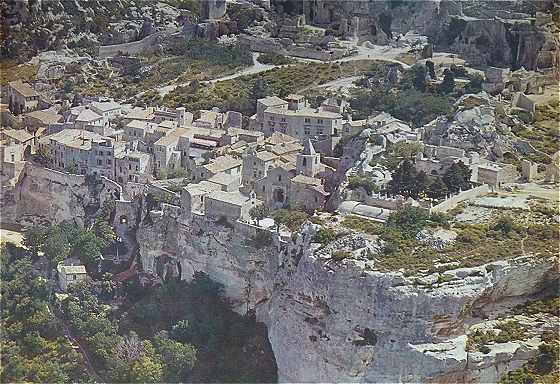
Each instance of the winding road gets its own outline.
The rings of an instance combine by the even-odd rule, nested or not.
[[[398,60],[397,57],[401,54],[407,52],[408,48],[397,48],[389,46],[379,46],[366,43],[359,45],[354,41],[347,44],[348,48],[353,48],[357,50],[356,54],[332,61],[332,63],[340,63],[366,60],[391,62],[400,64],[405,68],[410,68],[410,65]],[[243,76],[269,71],[276,68],[291,66],[298,63],[281,65],[264,64],[260,63],[257,59],[260,53],[252,52],[253,62],[251,66],[241,69],[233,74],[206,81],[202,81],[202,83],[209,84],[230,80]],[[187,86],[191,81],[179,83],[170,84],[154,89],[163,97],[179,87]],[[356,79],[350,76],[349,78],[338,79],[321,86],[337,86],[336,82],[341,82],[340,86],[345,87]],[[295,57],[290,57],[298,62],[305,62],[324,63],[323,61],[312,59],[307,59]],[[141,92],[136,96],[140,96],[145,92]],[[178,81],[175,78],[171,83]]]

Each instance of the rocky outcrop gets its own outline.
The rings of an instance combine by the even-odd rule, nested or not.
[[[164,205],[160,211],[152,211],[138,233],[143,270],[163,278],[170,272],[189,280],[195,271],[202,271],[223,284],[238,310],[256,309],[257,319],[267,324],[269,337],[277,362],[280,380],[286,382],[408,382],[413,381],[460,382],[491,382],[507,371],[516,369],[534,355],[540,343],[538,337],[505,345],[498,345],[487,354],[466,351],[467,334],[471,327],[492,318],[553,284],[558,277],[554,259],[528,257],[492,263],[474,268],[458,268],[439,273],[427,273],[408,276],[401,271],[385,272],[377,271],[371,255],[379,252],[379,245],[366,237],[352,235],[338,239],[335,243],[320,248],[311,242],[315,230],[312,224],[307,225],[298,237],[282,239],[273,234],[273,242],[261,248],[252,240],[258,228],[245,223],[237,223],[233,227],[206,220],[201,216],[186,217],[179,207]],[[333,260],[332,253],[341,249],[351,251],[352,256],[343,260]]]
[[[15,186],[11,187],[3,187],[0,202],[0,207],[2,214],[2,221],[7,223],[24,225],[41,223],[47,225],[60,222],[65,220],[74,221],[83,226],[87,219],[95,214],[105,200],[118,198],[120,192],[117,185],[109,180],[90,178],[83,175],[71,174],[50,169],[29,163],[26,164]]]
[[[277,278],[272,296],[256,313],[268,325],[270,341],[276,357],[280,380],[286,382],[405,382],[440,381],[446,378],[453,382],[492,382],[505,372],[517,368],[535,353],[537,342],[520,343],[507,347],[509,355],[496,351],[488,355],[466,352],[466,333],[471,325],[482,321],[485,316],[490,316],[540,291],[545,283],[552,284],[558,276],[554,260],[525,258],[488,264],[477,268],[452,270],[445,272],[445,280],[427,275],[423,285],[399,272],[385,273],[366,269],[363,261],[346,260],[338,262],[318,257],[313,252],[305,251],[295,267]],[[304,240],[300,245],[301,249],[310,249]]]
[[[224,285],[226,294],[236,309],[243,312],[270,296],[273,283],[271,279],[278,265],[276,250],[272,237],[268,243],[259,244],[253,240],[259,228],[246,223],[236,223],[232,226],[220,224],[195,214],[188,216],[184,215],[179,207],[163,204],[160,211],[153,211],[147,213],[137,233],[143,271],[160,279],[173,275],[185,280],[192,280],[195,271],[205,272],[214,280]]]

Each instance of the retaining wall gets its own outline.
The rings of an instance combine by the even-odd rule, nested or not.
[[[442,212],[440,213],[446,212],[456,207],[460,203],[467,200],[475,198],[490,192],[490,187],[486,184],[473,188],[466,191],[461,192],[458,194],[447,199],[441,203],[431,208],[431,213]]]

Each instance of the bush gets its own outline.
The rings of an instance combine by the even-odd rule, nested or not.
[[[351,257],[352,255],[353,254],[349,251],[345,250],[337,250],[331,254],[331,258],[336,261],[340,261]]]
[[[514,228],[514,223],[512,218],[508,216],[501,216],[498,220],[494,227],[494,229],[502,232],[503,234],[508,235]]]
[[[287,210],[283,209],[275,212],[273,215],[274,220],[278,228],[282,225],[286,225],[290,231],[294,232],[298,230],[308,218],[309,216],[308,214],[302,211],[294,210]]]
[[[319,243],[324,245],[329,243],[335,239],[336,237],[336,232],[329,228],[327,228],[321,227],[315,234],[313,238],[313,242]]]
[[[378,192],[379,188],[377,187],[372,179],[368,177],[356,176],[349,176],[348,179],[348,189],[355,190],[361,187],[365,190],[368,195],[371,195],[372,192]]]

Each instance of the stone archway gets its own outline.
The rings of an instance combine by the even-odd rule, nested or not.
[[[283,204],[285,201],[285,194],[282,188],[276,188],[273,192],[273,199],[275,203],[279,203]]]

